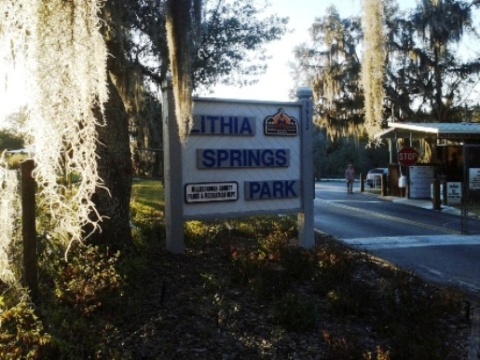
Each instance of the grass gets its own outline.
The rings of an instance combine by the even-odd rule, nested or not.
[[[148,207],[156,211],[163,212],[165,204],[164,199],[163,185],[160,181],[148,180],[138,180],[133,183],[132,187],[132,191],[131,198],[132,204],[137,204],[144,207]]]

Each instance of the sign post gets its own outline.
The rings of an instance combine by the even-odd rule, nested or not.
[[[313,92],[307,88],[300,88],[297,92],[297,96],[302,104],[302,130],[301,134],[302,138],[302,148],[301,153],[302,161],[302,165],[301,169],[303,182],[302,195],[303,202],[302,207],[303,211],[299,212],[297,218],[297,222],[299,238],[299,245],[307,249],[315,247],[314,228],[314,216],[313,218],[314,207],[315,187],[313,169],[313,135],[312,112],[313,114],[312,98]]]
[[[180,254],[184,252],[185,248],[183,226],[183,202],[181,201],[183,192],[182,181],[183,177],[182,168],[182,157],[180,156],[182,147],[179,136],[179,131],[176,118],[173,94],[171,80],[163,82],[163,112],[164,152],[164,164],[165,184],[164,188],[165,196],[165,214],[166,236],[166,247],[169,252],[176,254]]]

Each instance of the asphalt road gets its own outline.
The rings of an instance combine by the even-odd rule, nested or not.
[[[379,196],[359,192],[358,183],[353,196],[347,193],[345,183],[341,182],[316,182],[315,215],[314,221],[316,230],[329,234],[355,248],[369,253],[396,265],[411,271],[428,280],[446,285],[458,287],[468,292],[474,297],[480,299],[480,221],[469,220],[469,233],[477,235],[464,235],[461,231],[462,227],[461,216],[447,207],[440,211],[431,209],[429,202],[395,201],[391,198],[387,200]]]

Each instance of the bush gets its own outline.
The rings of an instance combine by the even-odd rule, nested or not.
[[[298,332],[307,331],[315,328],[317,315],[316,312],[315,304],[309,300],[303,299],[299,296],[293,293],[288,293],[274,303],[273,311],[274,321],[288,331]]]
[[[317,266],[315,269],[314,280],[314,286],[316,290],[320,295],[324,295],[333,290],[338,288],[338,287],[349,283],[352,277],[354,269],[354,261],[345,254],[341,254],[336,251],[324,251],[317,254]]]
[[[5,310],[0,310],[0,359],[36,359],[53,358],[54,348],[51,337],[44,331],[43,324],[35,314],[32,307],[25,302],[20,302],[15,306]]]
[[[97,247],[90,245],[77,245],[71,251],[69,255],[69,260],[60,262],[61,268],[58,277],[55,281],[55,290],[56,298],[62,303],[66,304],[79,311],[84,316],[91,316],[94,311],[100,307],[105,299],[117,292],[121,289],[122,280],[115,268],[117,262],[119,257],[119,253],[112,255],[103,252]]]
[[[417,358],[444,359],[448,351],[444,339],[445,335],[439,319],[450,314],[457,314],[461,312],[461,296],[458,292],[436,290],[424,283],[417,277],[407,272],[395,272],[388,287],[383,291],[385,308],[377,315],[381,315],[378,320],[378,329],[386,335],[391,338],[391,354],[396,358]],[[425,336],[425,334],[435,334],[435,336]]]
[[[315,259],[312,252],[296,246],[289,246],[281,249],[280,252],[280,263],[284,270],[286,275],[294,280],[305,281],[310,280],[314,273],[315,265]]]
[[[148,240],[160,241],[164,236],[164,230],[163,215],[161,211],[152,208],[138,203],[132,203],[130,209],[131,213],[132,233],[132,237],[137,247],[147,246]]]
[[[352,282],[343,286],[339,286],[335,289],[328,292],[326,297],[327,301],[327,307],[331,314],[335,316],[341,316],[341,317],[353,315],[358,316],[364,316],[375,310],[375,303],[373,298],[371,289],[365,284],[361,283]]]
[[[326,359],[329,360],[339,360],[362,359],[368,359],[368,357],[363,357],[362,354],[361,346],[359,343],[359,339],[353,338],[339,337],[335,336],[326,330],[324,330],[322,336],[324,343],[328,346],[329,352]]]

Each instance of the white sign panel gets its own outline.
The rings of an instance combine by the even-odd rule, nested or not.
[[[430,198],[431,194],[431,184],[434,177],[434,166],[409,166],[409,197],[413,199],[425,199]]]
[[[469,189],[476,190],[480,190],[480,168],[469,168]]]
[[[462,194],[462,183],[460,182],[447,182],[447,203],[450,205],[456,205],[461,204]]]
[[[247,216],[268,213],[297,212],[302,209],[302,144],[301,139],[302,103],[240,101],[236,100],[200,98],[194,101],[194,121],[191,131],[182,148],[182,166],[185,201],[183,205],[184,218],[217,217],[243,215]],[[219,190],[222,183],[232,186],[232,190],[223,192]]]

